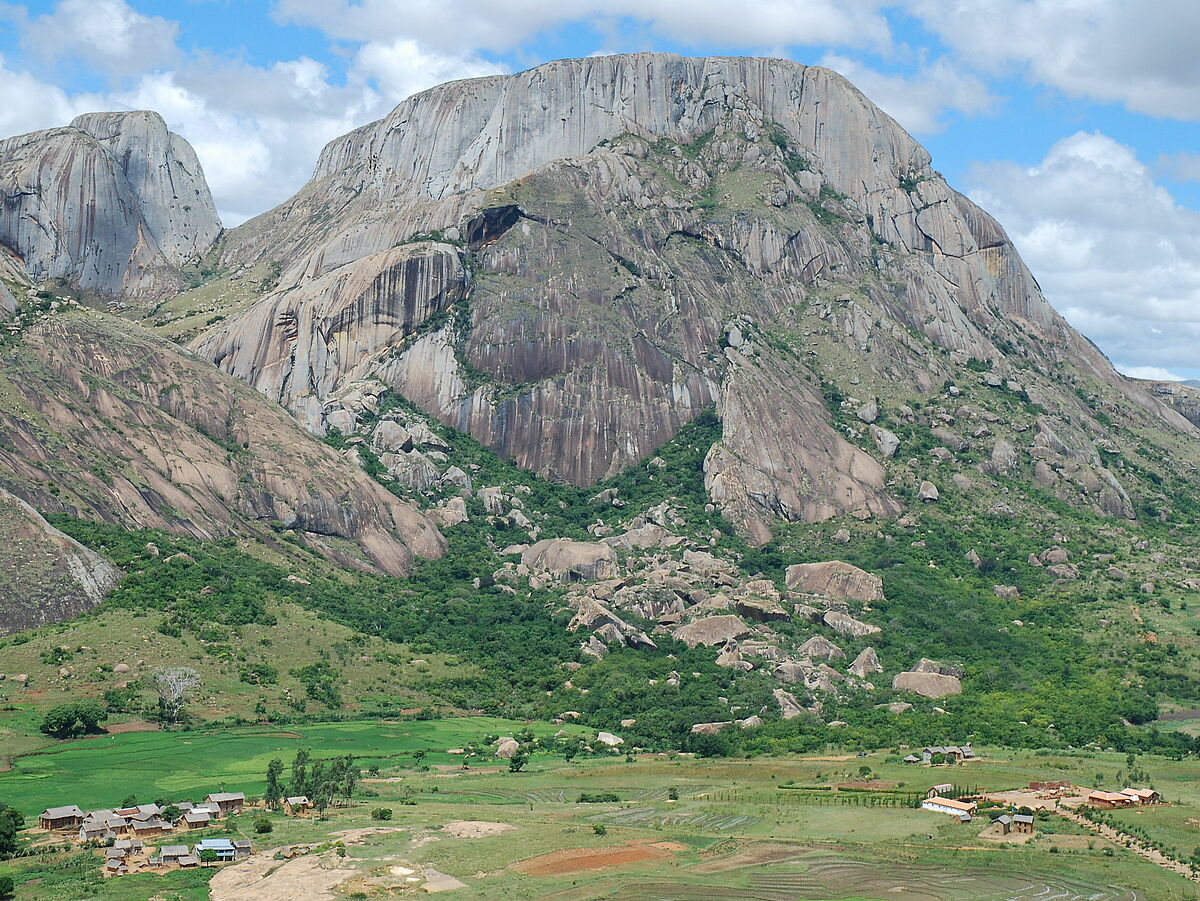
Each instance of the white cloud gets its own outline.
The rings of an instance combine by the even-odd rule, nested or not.
[[[0,138],[65,124],[81,113],[98,107],[99,97],[71,96],[59,88],[45,83],[25,72],[10,70],[4,57],[0,55],[0,97],[4,98],[0,106]]]
[[[142,15],[122,0],[61,0],[52,12],[29,20],[24,24],[22,42],[47,59],[76,58],[93,65],[111,75],[121,76],[141,72],[168,64],[177,57],[176,41],[179,25],[160,17]]]
[[[429,52],[412,39],[400,39],[389,42],[368,42],[357,52],[351,75],[364,82],[373,82],[384,95],[390,99],[392,105],[413,94],[446,81],[505,73],[506,68],[473,55],[445,55]]]
[[[1134,378],[1161,381],[1184,381],[1183,377],[1179,376],[1164,368],[1151,366],[1130,366],[1128,367],[1121,367],[1120,371],[1125,375]]]
[[[294,0],[279,0],[275,7],[280,20],[315,26],[336,39],[364,42],[412,38],[432,48],[462,53],[481,49],[507,51],[540,32],[568,22],[588,21],[604,30],[616,18],[631,18],[660,36],[691,44],[718,43],[730,46],[761,47],[831,44],[850,46],[884,46],[890,41],[890,30],[879,0],[750,0],[733,8],[726,0],[562,0],[552,3],[536,0]]]
[[[1070,96],[1122,103],[1132,111],[1181,119],[1200,119],[1200,55],[1196,51],[1196,35],[1200,33],[1200,4],[1192,0],[1155,0],[1143,4],[1122,0],[907,0],[908,8],[964,61],[983,70],[1013,74],[1059,89]]]
[[[1171,154],[1161,154],[1157,157],[1155,167],[1159,174],[1166,178],[1177,181],[1200,181],[1200,154],[1184,151]]]
[[[1180,206],[1166,189],[1157,184],[1132,149],[1098,133],[1079,132],[1056,143],[1037,166],[1026,168],[1007,162],[976,165],[967,173],[970,197],[1002,221],[1050,300],[1076,328],[1093,339],[1121,367],[1147,366],[1187,370],[1197,366],[1196,348],[1200,345],[1200,212]]]
[[[842,74],[875,103],[909,131],[918,134],[929,134],[941,131],[944,126],[941,116],[948,111],[971,115],[985,113],[993,109],[998,99],[990,93],[983,81],[942,59],[921,66],[911,75],[891,75],[878,72],[857,61],[839,54],[828,53],[821,59],[821,64]]]

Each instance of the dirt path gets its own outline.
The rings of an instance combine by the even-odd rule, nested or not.
[[[242,863],[225,867],[213,876],[210,887],[212,901],[324,901],[334,898],[332,889],[358,871],[336,866],[332,854],[310,855],[283,862],[275,860],[270,852],[255,855]]]
[[[1147,860],[1193,881],[1200,881],[1193,873],[1189,866],[1167,857],[1157,850],[1141,844],[1139,840],[1104,824],[1092,822],[1072,809],[1061,806],[1057,812],[1069,820],[1090,830],[1116,844],[1126,846],[1135,853]]]

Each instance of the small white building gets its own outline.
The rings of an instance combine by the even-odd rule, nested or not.
[[[954,816],[961,819],[965,816],[968,820],[976,811],[978,805],[974,802],[965,802],[938,796],[926,799],[921,805],[923,809],[929,810]]]

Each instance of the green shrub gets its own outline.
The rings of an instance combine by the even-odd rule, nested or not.
[[[107,712],[104,707],[94,701],[78,701],[55,706],[48,711],[39,728],[43,733],[59,739],[77,738],[86,734],[102,732],[100,724],[107,719]]]
[[[389,808],[383,807],[372,809],[371,814],[371,819],[378,821],[387,821],[392,819],[393,815],[393,811]]]

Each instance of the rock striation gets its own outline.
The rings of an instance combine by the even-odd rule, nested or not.
[[[68,126],[0,140],[0,243],[18,254],[29,277],[36,280],[61,279],[82,291],[115,297],[162,297],[177,292],[182,284],[178,270],[210,249],[222,230],[202,169],[190,144],[171,132],[157,112],[99,112],[79,116]]]
[[[782,60],[684,57],[650,53],[552,62],[523,73],[449,83],[409,98],[389,115],[328,144],[308,185],[290,201],[231,232],[221,258],[227,268],[274,260],[282,265],[278,288],[258,305],[213,327],[193,344],[201,353],[284,404],[319,432],[329,394],[342,382],[370,372],[435,416],[536,472],[586,485],[646,456],[704,409],[717,406],[724,428],[704,467],[710,497],[752,537],[764,541],[773,518],[812,522],[849,511],[862,518],[898,513],[880,462],[898,452],[897,436],[880,424],[887,391],[927,392],[955,374],[939,353],[1001,365],[1014,347],[1052,367],[1064,362],[1110,386],[1147,415],[1183,429],[1187,421],[1124,379],[1050,308],[999,225],[943,181],[923,148],[844,79],[827,70]],[[871,392],[850,411],[874,429],[866,450],[832,427],[818,384],[842,378],[835,366],[849,351]],[[1079,400],[1042,384],[1043,406],[1065,410]],[[392,272],[396,250],[406,261],[386,291],[360,290]]]
[[[0,634],[66,619],[96,606],[119,581],[120,573],[105,559],[52,526],[31,505],[0,487],[0,581],[5,587],[0,593]]]

